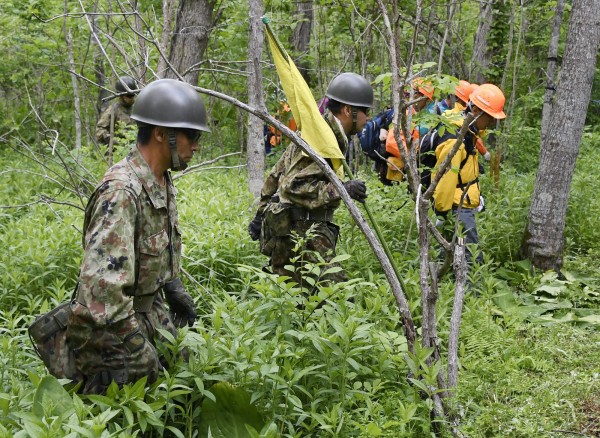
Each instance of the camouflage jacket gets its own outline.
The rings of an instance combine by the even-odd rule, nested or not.
[[[311,210],[316,209],[336,209],[340,203],[340,196],[336,189],[313,159],[305,154],[297,145],[291,144],[272,169],[262,188],[258,212],[263,213],[271,198],[277,192],[281,202],[294,204],[295,206]],[[347,147],[348,139],[331,112],[326,110],[323,116],[335,135],[341,152],[345,154]]]
[[[130,125],[135,122],[130,118],[132,110],[132,106],[128,107],[123,106],[119,101],[107,107],[101,115],[96,125],[95,138],[100,143],[109,144],[111,128],[110,126],[112,113],[115,111],[113,135],[116,133],[119,123],[126,125]]]
[[[84,238],[84,252],[79,281],[77,300],[81,314],[75,319],[99,326],[111,325],[123,320],[119,332],[125,333],[136,328],[132,296],[152,295],[167,282],[177,277],[180,269],[181,239],[175,196],[176,190],[168,173],[166,175],[166,188],[161,186],[156,180],[140,151],[135,146],[128,156],[108,170],[92,197],[86,209],[86,225]],[[139,278],[136,284],[136,270]]]

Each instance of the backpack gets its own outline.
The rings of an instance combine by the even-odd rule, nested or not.
[[[363,152],[370,158],[376,162],[385,161],[382,157],[386,158],[385,147],[385,143],[382,145],[380,138],[380,130],[383,129],[387,130],[391,122],[394,113],[394,109],[389,109],[372,118],[365,126],[362,132],[358,135]]]
[[[447,128],[443,128],[443,134],[439,135],[442,130],[443,124],[439,123],[436,127],[431,129],[421,140],[419,148],[419,163],[421,171],[421,183],[424,189],[428,188],[431,182],[431,172],[437,163],[436,148],[441,144],[450,139],[456,139],[458,132],[452,132]],[[464,166],[469,156],[474,154],[475,146],[474,136],[468,131],[463,140],[467,153],[467,157],[460,163],[459,172],[459,184],[463,185],[460,175],[460,171]]]

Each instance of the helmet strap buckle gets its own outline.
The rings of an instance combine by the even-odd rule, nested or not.
[[[178,154],[177,150],[176,131],[172,128],[168,128],[168,140],[171,153],[171,169],[174,171],[179,171],[187,169],[187,164],[181,160]]]
[[[356,108],[355,107],[351,107],[352,119],[353,124],[352,127],[350,134],[353,135],[357,133],[357,114],[358,112]]]

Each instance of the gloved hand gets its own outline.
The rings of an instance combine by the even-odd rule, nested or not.
[[[435,227],[438,228],[442,227],[445,222],[445,220],[443,218],[439,217],[436,218]]]
[[[176,327],[180,328],[188,324],[191,328],[197,316],[194,302],[190,295],[186,292],[180,279],[178,278],[167,283],[162,287],[165,295],[165,299],[169,306],[171,316]]]
[[[257,213],[253,220],[249,223],[248,228],[248,232],[252,240],[255,241],[259,239],[261,234],[261,229],[263,217],[261,213]]]
[[[388,134],[388,130],[381,128],[383,129],[380,129],[379,139],[381,142],[385,142],[387,138]]]
[[[351,180],[343,183],[344,186],[351,198],[359,202],[364,203],[367,196],[366,189],[366,185],[364,181],[356,180]]]
[[[479,213],[480,212],[485,211],[485,204],[483,196],[480,196],[480,202],[479,206],[474,210]]]
[[[488,151],[484,154],[484,158],[486,161],[490,161],[491,157],[491,155],[489,151]]]

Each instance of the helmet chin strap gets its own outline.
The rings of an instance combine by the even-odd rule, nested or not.
[[[469,125],[469,129],[473,130],[475,132],[473,133],[478,133],[479,131],[475,124],[477,120],[481,117],[483,113],[481,111],[473,120]]]
[[[180,158],[177,152],[176,139],[176,133],[174,129],[170,128],[168,130],[168,137],[169,145],[171,153],[171,169],[174,171],[184,171],[187,167],[187,163]]]
[[[357,133],[356,126],[357,128],[357,109],[353,107],[351,107],[352,117],[353,124],[352,127],[350,134],[351,135],[353,135]]]

